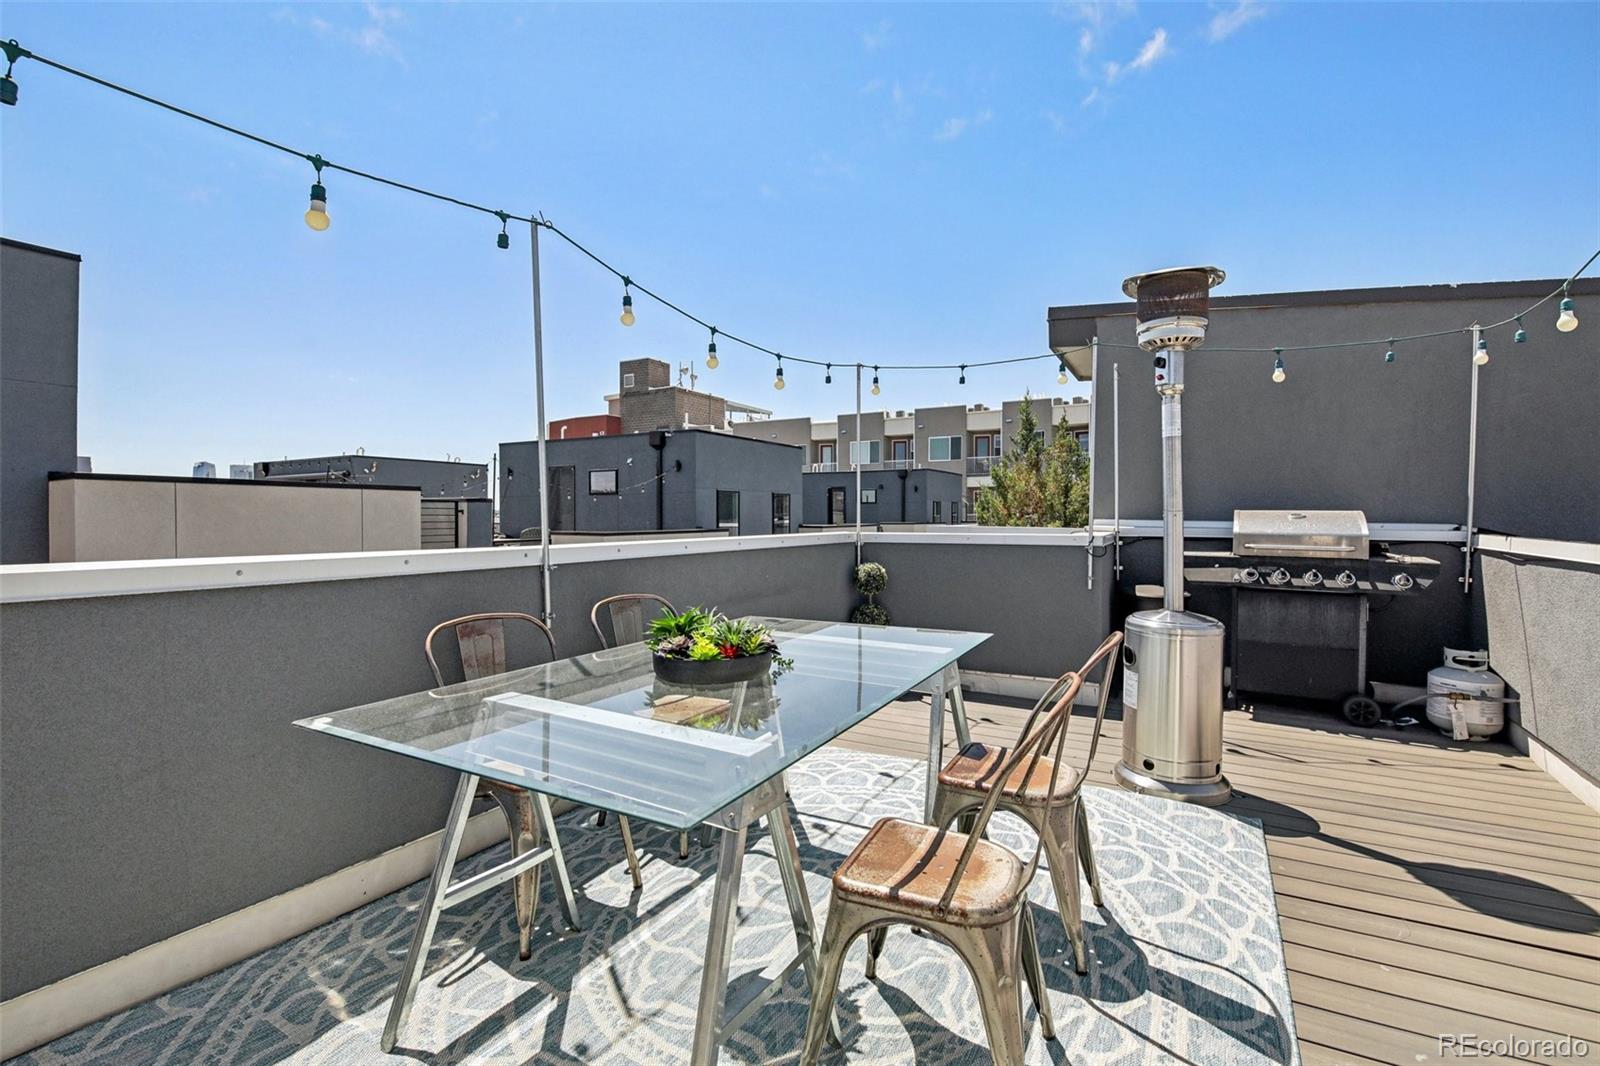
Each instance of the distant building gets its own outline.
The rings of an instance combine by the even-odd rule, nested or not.
[[[229,478],[232,480],[250,480],[254,479],[254,466],[251,464],[230,464],[229,471]]]
[[[548,429],[550,440],[560,440],[585,437],[619,435],[622,431],[622,422],[619,416],[610,414],[578,416],[550,421]]]
[[[863,525],[872,526],[883,524],[949,524],[966,520],[963,477],[950,471],[928,468],[875,469],[861,471],[859,502],[856,495],[857,481],[855,470],[815,471],[803,474],[803,513],[806,526],[855,524],[858,503]]]
[[[195,478],[216,478],[216,467],[214,463],[206,461],[201,461],[193,464],[192,475]]]
[[[725,529],[743,535],[793,532],[801,523],[802,480],[799,450],[710,430],[680,430],[549,440],[547,447],[553,532],[603,532]],[[540,525],[538,457],[536,441],[501,443],[499,500],[501,533],[513,537]]]
[[[257,480],[411,487],[419,488],[424,498],[488,499],[489,480],[487,464],[445,460],[412,459],[360,454],[347,454],[322,457],[261,461],[254,464],[254,476]]]
[[[643,358],[620,362],[619,368],[619,392],[607,397],[608,413],[620,419],[620,432],[625,434],[664,429],[700,428],[726,430],[738,421],[739,416],[746,418],[771,416],[769,410],[734,401],[694,388],[699,376],[689,367],[683,367],[678,384],[672,381],[672,368],[662,360]],[[686,378],[690,387],[681,385]]]
[[[979,490],[992,483],[990,464],[1010,447],[1019,424],[1022,400],[1004,401],[998,409],[981,403],[916,408],[912,410],[861,412],[861,441],[854,440],[856,413],[841,413],[833,421],[814,421],[807,417],[745,421],[730,425],[729,431],[736,435],[802,447],[807,472],[826,473],[853,470],[858,462],[863,471],[932,469],[947,472],[963,479],[960,512],[970,518]],[[1069,433],[1087,450],[1090,406],[1086,398],[1063,399],[1043,397],[1030,399],[1037,426],[1047,442]]]

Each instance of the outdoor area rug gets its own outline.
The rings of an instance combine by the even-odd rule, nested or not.
[[[509,885],[443,914],[425,977],[395,1058],[380,1053],[379,1039],[424,885],[417,883],[237,965],[83,1029],[12,1061],[30,1066],[62,1064],[297,1063],[334,1066],[414,1060],[432,1063],[599,1063],[614,1066],[688,1061],[714,874],[714,849],[696,845],[686,863],[676,859],[676,834],[634,823],[636,841],[646,852],[643,890],[633,892],[614,823],[595,829],[591,811],[562,818],[562,836],[585,928],[566,931],[546,875],[532,960],[519,962]],[[1257,824],[1221,812],[1092,787],[1085,796],[1106,906],[1093,908],[1083,887],[1091,973],[1077,976],[1044,870],[1033,881],[1032,894],[1059,1042],[1044,1041],[1029,1003],[1029,1064],[1299,1063],[1288,984],[1264,839]],[[947,947],[902,928],[891,932],[874,983],[863,977],[864,940],[852,945],[836,1003],[845,1049],[824,1052],[824,1063],[982,1064],[991,1061],[970,975]],[[828,748],[803,760],[788,776],[802,857],[819,923],[825,920],[829,875],[877,817],[920,818],[924,763]],[[753,831],[739,906],[732,975],[736,1004],[765,965],[775,971],[795,950],[787,909],[768,838]],[[799,975],[723,1047],[723,1063],[793,1063],[801,1043],[808,1006],[803,978]],[[995,820],[993,836],[1030,855],[1033,838],[1009,817]],[[505,857],[504,844],[461,864],[458,877]]]

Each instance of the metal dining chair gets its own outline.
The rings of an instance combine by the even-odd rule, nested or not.
[[[994,1062],[999,1066],[1023,1066],[1025,1046],[1020,985],[1027,984],[1047,1040],[1055,1035],[1027,892],[1042,853],[1042,837],[1027,863],[1007,847],[982,837],[1003,793],[993,789],[982,802],[969,834],[948,827],[964,806],[936,826],[893,818],[880,819],[833,874],[830,904],[800,1063],[804,1066],[815,1063],[824,1041],[846,950],[855,938],[900,924],[914,926],[951,947],[962,958],[973,976]],[[1004,756],[1000,769],[1002,781],[1049,756],[1052,779],[1060,766],[1066,720],[1083,681],[1077,673],[1067,673],[1050,685],[1048,711],[1030,716],[1014,749]],[[869,949],[868,974],[876,969]]]
[[[446,630],[454,631],[464,680],[470,681],[505,673],[508,668],[505,632],[508,621],[526,624],[543,637],[552,660],[556,658],[556,641],[550,627],[533,616],[518,612],[491,612],[466,615],[441,622],[430,630],[424,640],[425,655],[438,686],[447,685],[435,651],[435,639]],[[534,794],[524,788],[480,778],[479,798],[494,800],[507,820],[513,856],[518,856],[539,847],[541,830]],[[541,865],[520,873],[512,882],[519,930],[519,956],[526,961],[531,955],[531,935],[538,900]],[[619,816],[618,823],[635,889],[643,884],[627,818]],[[549,832],[556,832],[552,821]]]
[[[1088,749],[1081,768],[1059,765],[1040,750],[1027,764],[1005,774],[998,771],[1007,758],[1007,749],[973,741],[960,750],[939,772],[934,807],[934,824],[946,824],[950,818],[975,808],[994,792],[996,783],[1004,781],[998,806],[1025,820],[1041,840],[1048,863],[1058,910],[1073,950],[1077,973],[1086,973],[1088,960],[1082,925],[1078,867],[1082,867],[1096,907],[1103,906],[1099,877],[1095,865],[1082,795],[1083,783],[1093,765],[1123,635],[1114,631],[1076,672],[1086,680],[1101,666],[1098,702]],[[1024,726],[1024,736],[1052,697],[1048,691],[1034,707]],[[1071,722],[1070,709],[1061,729],[1063,739]],[[881,938],[868,946],[881,951]]]
[[[672,604],[661,596],[644,593],[616,595],[604,598],[594,604],[591,610],[591,624],[603,648],[607,649],[643,641],[648,634],[650,620],[664,611],[676,613]],[[689,837],[687,831],[679,834],[679,859],[687,859],[689,851]],[[607,625],[602,626],[602,611]]]

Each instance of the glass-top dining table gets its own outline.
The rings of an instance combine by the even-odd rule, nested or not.
[[[926,816],[931,819],[935,777],[941,764],[947,704],[960,745],[970,742],[959,684],[958,660],[990,637],[984,633],[757,617],[772,629],[779,645],[771,671],[751,681],[712,686],[671,684],[656,678],[649,649],[638,643],[296,721],[299,726],[450,768],[461,774],[441,841],[440,850],[383,1037],[383,1050],[392,1051],[411,1008],[440,912],[546,862],[552,865],[561,908],[574,929],[580,922],[548,803],[551,796],[680,831],[704,825],[719,831],[717,872],[691,1063],[714,1064],[721,1044],[799,969],[813,978],[817,932],[785,803],[785,769],[909,691],[930,692]],[[765,988],[733,1010],[726,1002],[736,905],[749,825],[766,819],[797,939],[799,952]],[[458,882],[450,879],[480,778],[532,792],[543,831],[542,845]]]

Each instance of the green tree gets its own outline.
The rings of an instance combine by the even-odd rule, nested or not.
[[[1080,527],[1086,524],[1088,508],[1088,458],[1071,433],[1063,432],[1047,445],[1038,429],[1030,398],[1025,394],[1009,450],[993,462],[990,472],[992,484],[981,489],[976,502],[977,521],[983,525],[1054,527]]]

